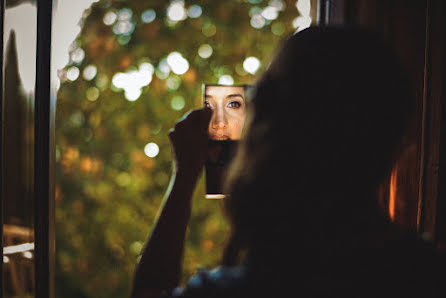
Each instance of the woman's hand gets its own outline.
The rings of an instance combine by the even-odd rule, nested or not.
[[[206,107],[205,108],[194,110],[184,116],[169,133],[169,137],[173,148],[174,168],[176,173],[180,172],[195,177],[199,176],[207,157],[208,141],[208,128],[210,120],[212,116],[212,110]]]

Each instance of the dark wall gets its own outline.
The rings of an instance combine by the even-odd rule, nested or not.
[[[442,102],[445,96],[445,90],[446,20],[444,16],[446,12],[446,3],[442,0],[419,0],[415,1],[397,0],[332,0],[327,2],[330,7],[329,12],[328,23],[359,25],[370,29],[378,34],[393,48],[412,80],[415,97],[413,104],[415,108],[415,114],[406,141],[406,150],[396,165],[397,179],[395,211],[395,222],[403,226],[416,229],[424,236],[440,243],[445,239],[445,197],[441,181],[446,179],[441,173],[446,170],[441,158],[444,149],[441,143],[441,135],[445,138]],[[390,188],[390,176],[389,181],[385,187]]]

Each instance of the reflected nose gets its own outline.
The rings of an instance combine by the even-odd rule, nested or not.
[[[223,112],[222,111],[217,109],[218,110],[215,110],[211,120],[212,124],[212,128],[216,129],[225,128],[227,125],[227,120]]]

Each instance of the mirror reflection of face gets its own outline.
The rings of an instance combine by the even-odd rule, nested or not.
[[[245,119],[246,109],[245,92],[245,88],[241,86],[205,86],[205,92],[204,105],[212,109],[213,113],[208,130],[210,138],[214,140],[236,140],[240,139]]]

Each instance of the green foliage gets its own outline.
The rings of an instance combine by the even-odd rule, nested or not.
[[[261,28],[255,30],[250,23],[252,14],[267,6],[267,1],[187,1],[184,5],[186,9],[198,4],[202,9],[202,14],[195,18],[188,17],[176,23],[169,22],[166,13],[169,1],[120,0],[110,1],[101,0],[92,6],[82,21],[83,29],[72,49],[81,48],[85,54],[84,59],[73,59],[62,74],[62,82],[58,97],[56,127],[57,155],[56,216],[57,251],[56,256],[56,289],[58,297],[125,297],[129,295],[134,267],[155,218],[169,180],[171,169],[171,153],[167,134],[178,118],[188,110],[201,106],[201,83],[217,83],[220,76],[230,75],[236,84],[253,83],[256,77],[243,70],[243,61],[250,56],[256,56],[261,62],[259,73],[266,67],[277,44],[284,36],[293,32],[292,21],[298,14],[294,1],[282,1],[284,8],[275,20],[269,21]],[[184,265],[184,281],[200,267],[210,267],[218,263],[226,239],[228,228],[222,213],[222,201],[204,200],[204,186],[202,178],[194,195],[193,214],[188,232]],[[116,73],[137,70],[142,62],[151,62],[155,71],[150,84],[141,88],[142,93],[136,101],[127,100],[123,91],[113,85],[112,80]],[[183,74],[163,74],[161,70],[166,57],[173,51],[179,52],[188,62],[190,68]],[[104,16],[111,12],[119,14],[124,9],[131,13],[130,30],[120,34],[113,32],[118,20],[111,25],[104,24]],[[155,142],[159,148],[159,154],[152,158],[144,153],[145,144]],[[198,51],[203,43],[213,48],[212,56],[205,58],[200,57]],[[83,78],[84,71],[89,64],[96,66],[97,74],[90,80]],[[142,22],[141,15],[146,12],[146,21],[151,19],[149,9],[153,9],[157,17],[149,23]],[[80,70],[80,77],[70,75],[68,70],[74,66]]]

